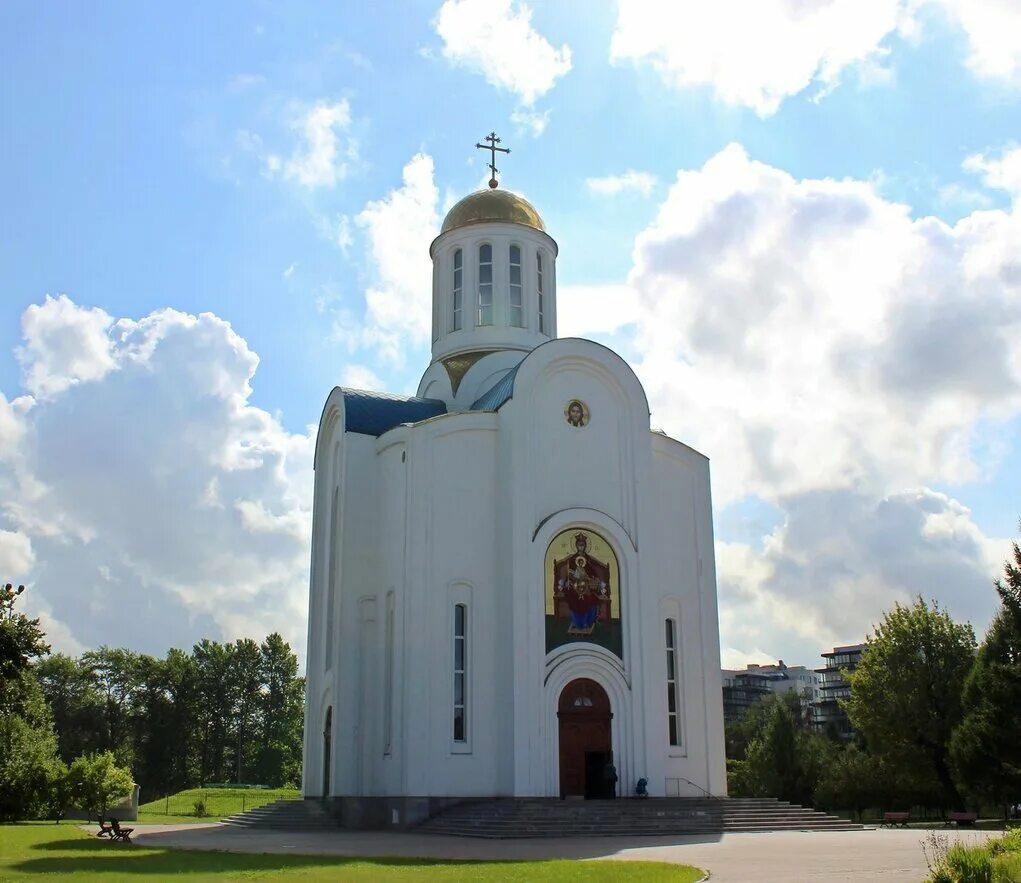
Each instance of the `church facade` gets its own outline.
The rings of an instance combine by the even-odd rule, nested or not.
[[[451,208],[433,245],[433,356],[414,398],[335,388],[326,402],[317,439],[310,594],[303,786],[305,797],[329,798],[343,824],[368,827],[414,824],[451,802],[488,797],[628,797],[643,778],[651,796],[726,795],[716,587],[708,459],[684,444],[650,428],[648,399],[632,368],[612,350],[589,340],[557,337],[556,244],[533,205],[511,192],[492,189],[473,193]]]

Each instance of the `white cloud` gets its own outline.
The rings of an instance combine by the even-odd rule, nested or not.
[[[531,26],[531,11],[527,5],[506,0],[445,0],[435,20],[436,32],[443,41],[442,54],[450,61],[483,75],[489,84],[513,92],[525,105],[529,105],[553,88],[556,81],[571,69],[571,50],[566,44],[557,49]]]
[[[112,322],[111,317],[99,308],[79,309],[64,294],[52,299],[48,294],[43,304],[29,306],[22,317],[22,331],[25,344],[16,351],[23,370],[25,388],[35,396],[45,396],[60,392],[73,384],[100,379],[113,368],[112,341],[107,332]]]
[[[611,60],[650,64],[669,84],[679,87],[709,86],[724,103],[753,108],[761,117],[774,113],[785,98],[799,93],[814,83],[825,89],[832,88],[846,69],[882,54],[881,41],[901,25],[906,15],[902,0],[829,0],[807,3],[790,0],[758,0],[752,4],[738,0],[719,0],[713,3],[685,0],[664,4],[654,0],[619,0],[617,24],[611,42]]]
[[[996,80],[1015,87],[1021,87],[1021,6],[1014,0],[929,0],[945,9],[966,33],[969,45],[968,67],[976,76],[989,80]]]
[[[35,557],[30,538],[24,534],[16,531],[0,529],[0,582],[14,582],[27,577],[30,573]]]
[[[808,493],[785,500],[786,522],[768,537],[761,554],[744,545],[720,543],[718,547],[721,623],[728,644],[743,647],[767,646],[772,656],[811,662],[814,656],[828,647],[862,641],[885,611],[916,596],[937,597],[955,618],[985,625],[997,604],[991,582],[1001,567],[1008,545],[984,538],[965,507],[944,495],[924,489],[877,498],[846,491]]]
[[[655,176],[649,173],[629,170],[621,174],[599,177],[587,178],[585,182],[587,188],[593,193],[603,196],[612,196],[631,191],[639,193],[645,196],[649,195],[658,182]]]
[[[679,172],[651,225],[636,238],[627,294],[602,285],[603,302],[580,289],[564,298],[569,324],[627,331],[611,322],[614,303],[635,327],[627,345],[640,353],[634,364],[649,396],[654,423],[712,458],[714,505],[720,510],[753,495],[777,508],[784,522],[760,551],[749,544],[719,543],[723,645],[735,655],[761,653],[806,662],[828,644],[858,640],[891,604],[916,592],[938,597],[982,627],[996,601],[988,585],[1007,549],[1001,541],[984,537],[960,503],[925,488],[991,478],[998,437],[1021,412],[1021,277],[1016,266],[1021,243],[1021,211],[979,211],[950,226],[935,218],[913,218],[907,207],[885,200],[870,181],[801,179],[752,159],[734,144],[696,170]],[[998,186],[1012,186],[1012,153],[972,164]]]
[[[996,157],[978,154],[968,157],[963,165],[965,169],[982,175],[983,181],[988,188],[1005,191],[1015,200],[1021,197],[1021,147],[1014,146],[1003,151]]]
[[[557,303],[558,335],[562,337],[584,337],[596,334],[612,334],[635,320],[635,311],[638,305],[636,292],[630,286],[613,284],[597,285],[562,284],[557,287]]]
[[[650,65],[667,84],[679,88],[708,86],[722,103],[752,108],[761,116],[773,115],[784,100],[814,86],[812,100],[819,101],[837,87],[847,71],[854,71],[863,88],[887,84],[894,80],[888,44],[892,37],[921,38],[918,13],[936,8],[946,12],[948,22],[964,31],[970,48],[966,63],[975,76],[1021,88],[1021,6],[1014,0],[762,0],[719,0],[713,3],[689,0],[665,4],[652,0],[619,0],[617,21],[611,42],[611,60]]]
[[[868,182],[796,179],[782,171],[751,160],[740,147],[730,146],[694,172],[680,172],[652,225],[637,238],[630,282],[640,297],[638,344],[645,351],[640,369],[658,415],[718,462],[713,493],[721,503],[753,492],[768,499],[818,488],[867,487],[885,494],[891,483],[964,482],[981,476],[970,450],[972,427],[979,418],[1001,419],[1021,409],[1021,362],[1015,262],[1020,218],[1003,212],[975,213],[951,228],[934,218],[912,219],[906,207],[885,201]]]
[[[433,159],[425,154],[417,154],[403,168],[403,185],[393,190],[384,198],[368,203],[356,218],[356,223],[366,231],[369,264],[374,267],[375,280],[366,292],[366,314],[364,327],[355,333],[362,344],[378,347],[381,355],[392,363],[402,363],[405,344],[417,345],[428,341],[431,327],[431,290],[432,266],[428,248],[439,227],[437,208],[439,194],[434,179]]]
[[[511,121],[520,135],[528,135],[534,138],[541,136],[547,127],[550,117],[550,110],[536,111],[519,107],[511,113]]]
[[[80,307],[64,296],[28,309],[25,315],[26,380],[49,391],[31,406],[16,398],[10,410],[21,427],[13,445],[0,446],[0,564],[18,552],[23,570],[29,547],[33,604],[48,616],[64,647],[119,643],[156,652],[206,636],[230,638],[281,629],[297,649],[304,646],[313,436],[288,433],[274,416],[248,403],[258,358],[226,322],[208,313],[194,316],[166,308],[141,319],[112,320],[103,312]]]
[[[353,242],[350,220],[348,216],[345,215],[340,217],[337,223],[336,228],[335,240],[337,245],[345,256],[348,254]]]
[[[302,142],[286,160],[276,154],[267,155],[264,160],[266,170],[271,176],[280,175],[289,180],[295,180],[306,188],[333,187],[347,176],[350,162],[356,159],[358,154],[356,141],[348,133],[351,123],[350,105],[345,98],[331,104],[320,101],[292,124],[292,129],[301,136]],[[256,149],[261,142],[254,140],[249,132],[243,142],[251,149]]]
[[[365,365],[350,363],[343,368],[339,385],[353,389],[381,391],[385,389],[385,384],[378,375]]]

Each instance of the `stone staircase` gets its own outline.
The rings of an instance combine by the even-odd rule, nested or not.
[[[258,829],[311,830],[333,830],[337,828],[337,823],[318,800],[309,800],[297,798],[281,800],[220,820],[225,824],[241,828]]]
[[[840,831],[861,830],[863,826],[807,808],[770,798],[661,798],[579,801],[542,798],[505,798],[480,802],[459,804],[440,813],[418,827],[418,832],[489,838],[574,837],[656,835],[687,835],[794,830],[803,831]]]

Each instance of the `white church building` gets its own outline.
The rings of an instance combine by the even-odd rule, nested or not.
[[[651,427],[648,401],[638,377],[621,357],[596,341],[557,337],[557,244],[530,202],[503,189],[471,193],[449,211],[432,246],[432,357],[414,398],[335,387],[324,406],[316,447],[303,784],[305,797],[327,798],[340,822],[356,828],[414,824],[453,802],[490,797],[628,797],[643,778],[651,796],[726,795],[716,583],[708,458]]]

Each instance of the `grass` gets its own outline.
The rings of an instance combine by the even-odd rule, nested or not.
[[[266,789],[198,788],[183,791],[139,806],[139,821],[144,817],[165,817],[169,816],[198,818],[202,820],[217,819],[232,815],[282,799],[295,799],[301,796],[299,791],[294,789]],[[196,804],[201,800],[205,808],[204,818],[196,812]],[[157,823],[157,818],[151,818],[152,823]]]
[[[946,834],[930,832],[923,846],[923,851],[930,874],[926,883],[1021,883],[1021,829],[1012,829],[1002,837],[989,840],[984,843],[951,842]]]
[[[1021,881],[1021,855],[1015,854],[1008,854],[994,857],[992,865],[994,875],[992,879],[1000,881]]]
[[[112,843],[70,825],[26,824],[0,826],[0,881],[21,881],[41,877],[109,883],[113,881],[133,881],[146,877],[161,879],[183,877],[190,883],[231,880],[267,880],[306,881],[330,879],[349,881],[521,881],[607,881],[616,880],[694,883],[702,877],[702,871],[686,866],[649,862],[590,861],[476,862],[397,858],[345,858],[321,856],[243,854],[162,849]]]

